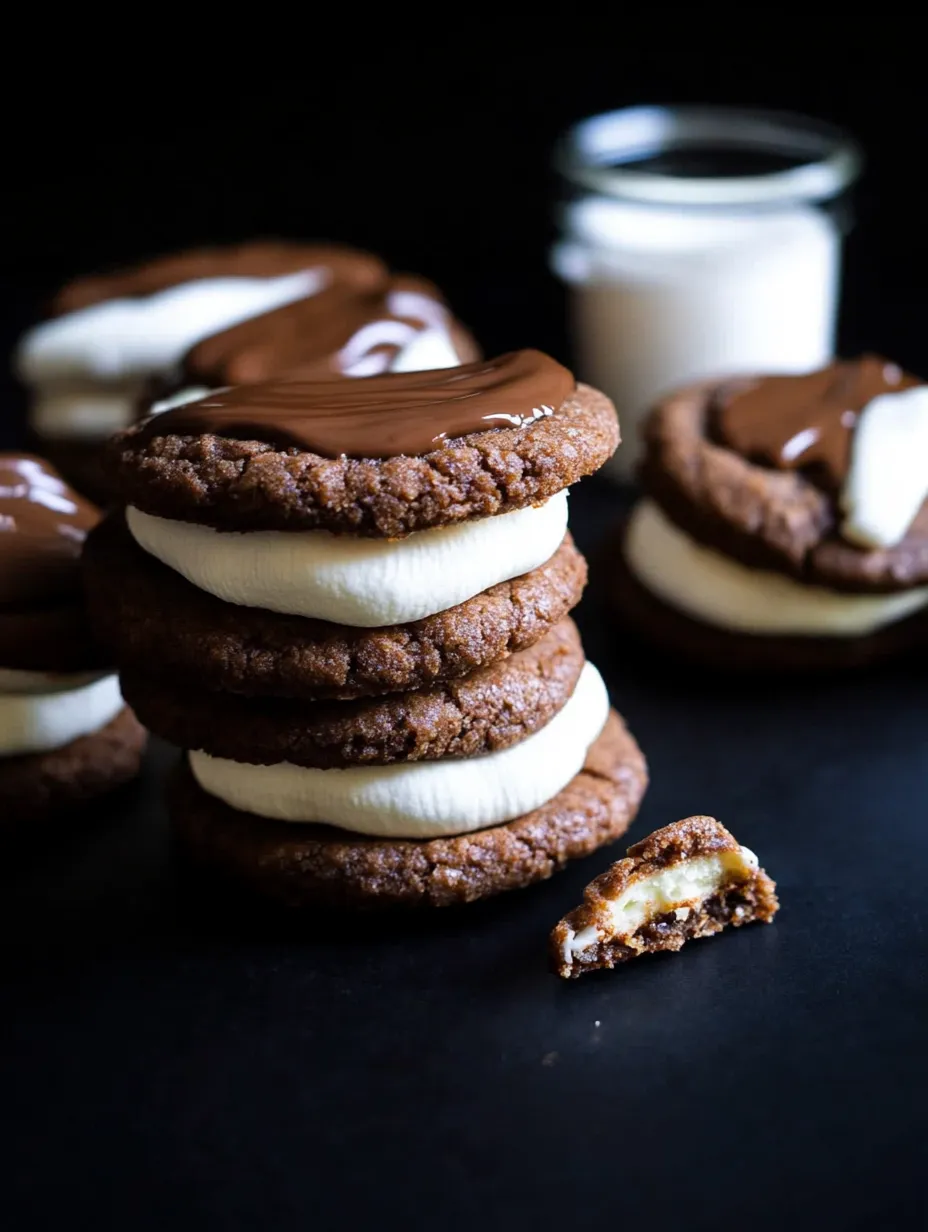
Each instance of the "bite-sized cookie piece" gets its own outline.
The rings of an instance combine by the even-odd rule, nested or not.
[[[170,410],[124,432],[107,446],[111,480],[126,503],[148,514],[228,531],[315,530],[391,539],[470,520],[486,519],[543,502],[601,466],[618,445],[619,436],[614,407],[604,395],[575,382],[569,371],[538,351],[523,351],[445,371],[393,374],[356,381],[282,382],[237,387]]]
[[[627,594],[616,586],[619,609],[640,608],[634,589],[643,589],[682,619],[713,627],[720,636],[755,639],[756,654],[733,654],[729,665],[757,662],[781,666],[822,658],[822,667],[870,661],[909,647],[927,625],[910,619],[928,605],[928,472],[921,461],[928,436],[928,388],[887,361],[871,356],[840,362],[811,375],[746,378],[696,386],[669,396],[655,408],[647,424],[646,455],[640,472],[646,498],[631,512],[623,547],[624,562],[638,585]],[[808,641],[807,652],[794,653],[800,639]],[[658,620],[652,635],[662,642]]]
[[[378,628],[358,628],[226,603],[193,585],[137,546],[128,533],[123,514],[112,514],[90,535],[84,561],[88,606],[97,635],[125,668],[178,674],[195,687],[245,694],[309,699],[352,698],[419,689],[476,671],[538,641],[578,603],[586,580],[586,564],[568,536],[548,562],[526,574],[487,589],[455,607],[408,624]]]
[[[148,729],[182,748],[204,751],[214,757],[262,765],[286,762],[307,767],[328,768],[483,756],[512,746],[543,728],[565,706],[574,691],[585,661],[577,630],[573,622],[565,618],[533,646],[465,677],[421,690],[355,702],[311,703],[220,694],[193,687],[188,679],[160,672],[122,671],[122,694]]]
[[[60,747],[8,757],[0,756],[0,832],[27,823],[43,822],[61,815],[130,781],[138,773],[148,734],[129,709],[123,706],[105,726],[81,736]]]
[[[717,933],[729,925],[738,926],[757,921],[769,923],[779,908],[774,883],[759,866],[755,855],[739,843],[716,819],[707,816],[693,816],[664,827],[629,848],[626,858],[618,861],[586,888],[583,904],[558,923],[549,938],[552,967],[563,978],[575,978],[588,971],[613,967],[646,953],[678,950],[689,940]]]
[[[272,822],[235,809],[201,789],[186,763],[179,768],[172,793],[172,814],[179,836],[192,859],[293,910],[326,907],[447,906],[464,903],[546,879],[572,859],[578,858],[619,837],[633,820],[648,780],[643,755],[620,719],[613,713],[590,750],[582,771],[552,799],[528,815],[471,834],[427,840],[371,838],[319,825]]]
[[[29,454],[0,453],[0,819],[45,816],[51,809],[120,783],[137,768],[143,742],[137,723],[124,706],[116,676],[101,669],[101,652],[91,641],[80,599],[80,556],[83,540],[99,513],[72,491],[44,461]]]

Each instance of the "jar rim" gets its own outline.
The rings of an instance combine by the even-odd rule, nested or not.
[[[606,196],[647,205],[702,206],[750,206],[821,202],[837,196],[859,176],[864,160],[862,148],[846,130],[828,122],[785,111],[708,106],[639,105],[590,116],[571,127],[558,144],[554,162],[560,173],[575,185]],[[674,176],[623,165],[661,152],[702,149],[768,153],[795,161],[795,165],[766,173],[715,177]]]

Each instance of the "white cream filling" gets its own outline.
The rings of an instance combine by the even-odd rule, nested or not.
[[[863,595],[844,593],[804,584],[778,573],[750,568],[689,538],[664,515],[655,503],[644,500],[637,505],[630,518],[625,545],[626,561],[637,579],[664,602],[704,622],[727,629],[758,635],[796,635],[850,637],[864,635],[909,615],[928,605],[928,588],[917,588],[896,594]]]
[[[77,689],[101,679],[111,673],[92,671],[77,673],[56,673],[4,668],[0,667],[0,695],[7,694],[21,695],[46,694]]]
[[[29,691],[38,673],[9,673],[6,678],[21,676],[18,691],[5,691],[5,684],[0,680],[0,732],[0,756],[14,756],[47,751],[62,747],[107,725],[124,708],[117,676],[113,674],[68,688],[61,685],[62,677],[55,677],[55,690],[42,693]],[[72,679],[85,680],[82,675]]]
[[[923,385],[873,398],[862,410],[854,427],[851,448],[851,463],[842,493],[841,503],[846,515],[841,531],[845,538],[866,548],[886,548],[901,542],[928,495],[928,386]],[[902,374],[894,366],[890,366],[890,373]]]
[[[30,409],[30,425],[37,434],[49,440],[76,438],[88,440],[107,437],[129,425],[136,419],[144,387],[143,382],[120,382],[113,385],[70,383],[45,387],[37,386]]]
[[[229,533],[194,524],[155,517],[130,506],[126,512],[128,528],[138,545],[201,589],[229,603],[360,627],[375,627],[414,621],[454,606],[496,584],[528,572],[550,559],[562,541],[567,527],[567,490],[550,498],[545,504],[475,521],[417,532],[399,540],[372,539],[317,531]]]
[[[562,950],[565,961],[570,962],[573,956],[604,939],[628,937],[649,920],[673,910],[681,920],[718,891],[737,874],[739,880],[747,879],[758,867],[757,857],[745,846],[738,851],[724,851],[711,856],[698,857],[670,866],[651,876],[634,879],[619,896],[609,903],[610,920],[606,931],[602,932],[592,925],[575,933],[569,930],[563,941]]]
[[[390,371],[397,373],[445,369],[458,366],[461,361],[448,333],[443,329],[433,327],[426,330],[417,332],[405,342],[390,367]]]
[[[586,663],[571,698],[547,726],[513,747],[477,758],[330,769],[306,768],[287,763],[265,766],[245,764],[195,751],[189,753],[190,768],[202,789],[235,808],[259,816],[288,822],[323,823],[358,833],[384,837],[427,839],[470,832],[511,820],[537,808],[558,794],[581,771],[588,751],[601,732],[609,712],[608,694],[599,672]]]
[[[378,374],[385,371],[406,372],[443,369],[457,366],[460,362],[449,333],[451,318],[445,306],[433,298],[414,291],[393,290],[387,296],[387,310],[391,317],[373,321],[356,332],[338,355],[338,366],[347,376],[360,377]],[[384,352],[376,350],[386,346],[398,347],[398,351],[384,367]]]

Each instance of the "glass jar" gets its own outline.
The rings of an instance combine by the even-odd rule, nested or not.
[[[558,149],[555,162],[570,191],[560,210],[563,237],[552,253],[552,267],[568,288],[577,377],[604,390],[617,403],[624,442],[609,468],[614,478],[629,479],[640,453],[640,420],[657,395],[684,382],[737,373],[807,371],[823,364],[833,353],[838,299],[842,234],[847,221],[834,206],[859,173],[863,158],[857,144],[840,128],[792,114],[723,108],[637,106],[593,117],[572,128]]]

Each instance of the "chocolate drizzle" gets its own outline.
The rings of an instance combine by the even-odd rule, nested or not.
[[[40,603],[72,595],[79,590],[79,561],[84,538],[99,518],[97,509],[68,487],[55,471],[40,458],[26,454],[0,453],[0,605],[20,606]]]
[[[213,435],[257,441],[332,457],[384,458],[427,454],[449,439],[502,427],[524,427],[557,411],[576,387],[572,374],[539,351],[525,350],[451,369],[375,376],[354,380],[307,381],[300,380],[238,386],[152,417],[142,426],[142,440],[168,435]]]
[[[715,398],[712,429],[722,443],[745,457],[781,469],[809,469],[825,488],[836,492],[842,487],[849,468],[852,433],[860,411],[874,398],[882,394],[898,392],[921,382],[879,356],[867,355],[853,361],[839,361],[822,370],[805,376],[776,376],[745,382],[731,382]]]
[[[325,380],[339,375],[366,376],[386,373],[401,350],[425,331],[438,330],[450,335],[455,324],[436,287],[422,278],[385,276],[378,285],[362,284],[335,277],[319,293],[251,318],[195,344],[183,361],[181,385],[223,386],[268,381],[286,373],[288,379]],[[478,352],[472,344],[459,358],[464,361],[477,358]]]
[[[111,274],[78,279],[62,288],[51,304],[51,315],[70,313],[111,299],[147,296],[190,281],[231,277],[270,278],[324,266],[330,273],[331,281],[353,286],[359,290],[372,289],[382,285],[387,276],[387,268],[379,258],[364,252],[334,245],[279,242],[254,242],[221,248],[204,248],[158,258]]]

